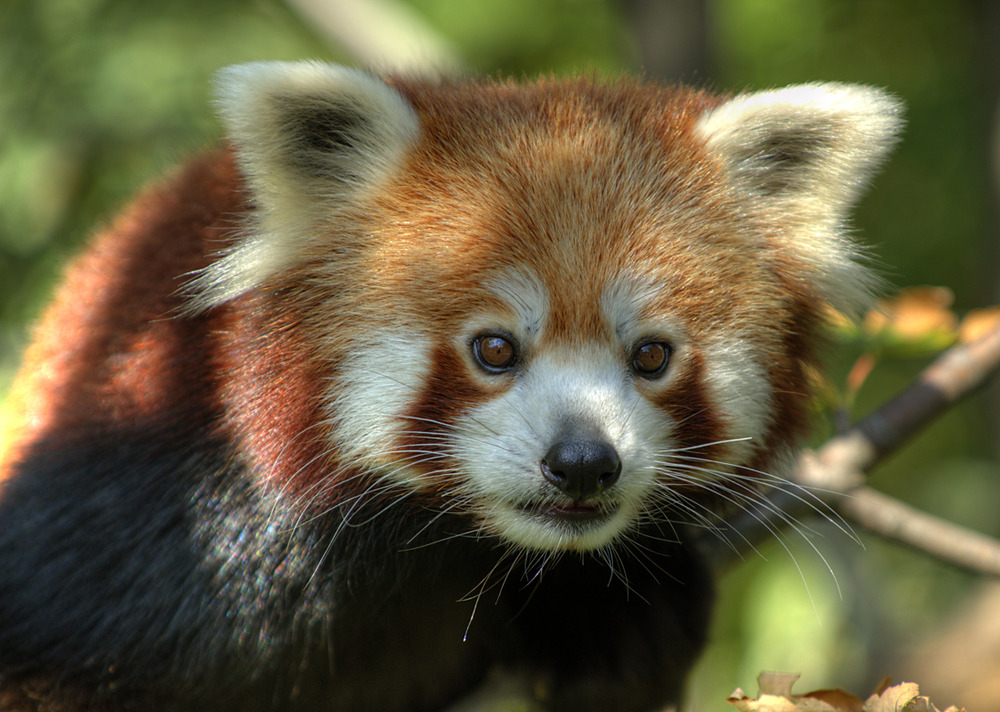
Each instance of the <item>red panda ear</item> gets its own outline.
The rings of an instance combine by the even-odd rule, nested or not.
[[[807,277],[836,308],[852,313],[864,306],[877,279],[857,261],[860,252],[843,230],[849,212],[890,149],[902,125],[902,105],[897,99],[878,89],[855,85],[814,83],[736,96],[704,114],[695,126],[710,151],[721,160],[737,198],[778,228],[780,247],[794,253],[810,269]]]
[[[258,62],[225,68],[218,74],[218,104],[257,211],[244,239],[195,279],[193,309],[207,308],[249,291],[304,257],[320,223],[330,220],[394,172],[419,133],[419,123],[410,105],[398,92],[379,79],[362,71],[316,62]]]

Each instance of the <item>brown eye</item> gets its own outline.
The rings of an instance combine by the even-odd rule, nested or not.
[[[477,362],[486,370],[492,372],[504,371],[514,365],[517,359],[517,350],[514,344],[510,339],[494,334],[486,334],[476,338],[473,343],[473,349]]]
[[[671,348],[664,342],[648,342],[637,347],[633,354],[632,367],[636,373],[646,378],[655,378],[662,374],[668,362]]]

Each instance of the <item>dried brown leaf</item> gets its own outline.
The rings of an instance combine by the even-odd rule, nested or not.
[[[800,676],[793,673],[762,673],[758,679],[760,693],[757,699],[748,698],[738,687],[727,700],[741,712],[942,712],[926,697],[920,696],[918,686],[912,682],[889,686],[885,680],[877,692],[864,701],[852,694],[840,689],[819,690],[801,695],[792,694],[792,687]],[[943,712],[964,712],[955,707],[949,707]]]
[[[825,702],[835,709],[844,712],[862,712],[864,704],[864,700],[851,693],[839,688],[819,690],[807,693],[801,697],[821,700]]]
[[[919,689],[917,684],[907,682],[888,687],[880,693],[874,694],[865,701],[863,712],[941,712],[927,697],[919,695]],[[944,712],[963,712],[959,708],[952,706],[947,708]]]
[[[857,712],[861,707],[838,707],[837,703],[841,694],[859,702],[857,698],[842,691],[820,691],[803,695],[794,695],[791,688],[800,676],[794,673],[764,672],[758,676],[759,695],[757,699],[747,698],[739,687],[727,700],[742,712]]]

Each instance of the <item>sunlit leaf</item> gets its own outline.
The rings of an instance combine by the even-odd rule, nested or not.
[[[970,343],[977,340],[992,331],[1000,327],[1000,306],[994,306],[970,311],[962,320],[959,326],[959,338],[962,343]]]
[[[877,306],[866,315],[864,322],[865,335],[891,355],[914,355],[937,352],[953,344],[957,339],[958,318],[951,309],[954,299],[952,292],[944,287],[923,286],[904,289],[892,298],[880,300]]]

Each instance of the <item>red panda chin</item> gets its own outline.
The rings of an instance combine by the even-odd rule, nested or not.
[[[722,505],[751,501],[760,484],[780,483],[807,420],[824,314],[859,309],[876,283],[844,225],[861,188],[890,148],[900,124],[898,102],[877,88],[821,83],[728,97],[636,80],[441,81],[376,75],[312,61],[232,67],[219,75],[220,105],[231,145],[195,161],[142,195],[71,267],[25,358],[14,439],[0,466],[0,703],[17,709],[286,712],[436,712],[462,705],[495,670],[520,677],[539,696],[524,705],[556,712],[644,712],[679,704],[686,677],[705,642],[714,587],[689,523],[714,531]]]

